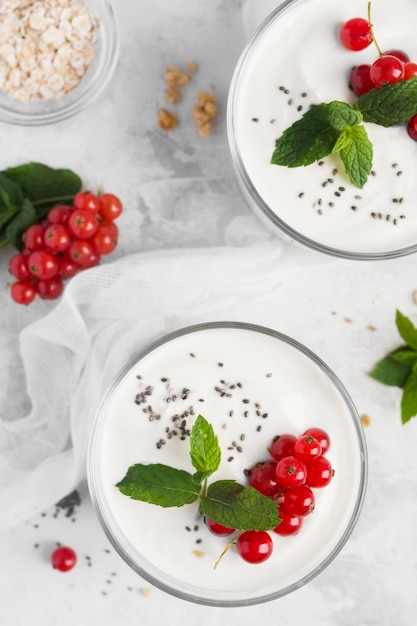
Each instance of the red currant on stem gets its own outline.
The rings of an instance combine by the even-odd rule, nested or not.
[[[370,71],[370,77],[375,87],[380,88],[388,84],[392,84],[404,80],[404,64],[396,57],[389,55],[383,55],[376,60],[371,66]]]
[[[209,530],[215,535],[222,536],[226,536],[234,533],[236,529],[230,528],[216,522],[210,518],[205,517],[205,523]]]
[[[243,559],[249,563],[260,563],[265,561],[271,556],[273,549],[273,543],[271,537],[268,532],[264,531],[249,530],[242,533],[237,540],[237,551]]]
[[[13,276],[19,280],[25,280],[29,279],[30,275],[28,264],[28,255],[19,253],[12,256],[9,261],[8,267],[10,272]]]
[[[28,228],[25,232],[23,236],[23,241],[27,249],[31,251],[41,250],[44,246],[44,242],[43,237],[44,230],[40,224],[34,224]]]
[[[74,196],[73,202],[73,206],[75,210],[83,210],[91,212],[95,214],[99,212],[100,204],[98,196],[88,191],[81,191]]]
[[[109,220],[111,221],[118,218],[122,212],[122,204],[119,198],[112,194],[106,193],[99,196],[99,215],[105,220]]]
[[[63,291],[64,287],[61,277],[55,277],[48,280],[39,280],[37,286],[37,292],[39,296],[43,299],[51,300],[56,299],[61,296]]]
[[[59,265],[56,256],[46,250],[38,250],[31,253],[28,259],[28,266],[31,274],[41,280],[46,280],[52,278],[57,274]]]
[[[91,237],[96,233],[99,224],[97,218],[92,212],[85,210],[75,210],[70,216],[68,220],[68,228],[75,236],[83,239],[87,239]]]
[[[55,224],[52,224],[47,227],[44,233],[44,240],[45,246],[55,252],[61,252],[65,250],[69,247],[71,240],[70,235],[68,231],[64,225],[59,223]]]
[[[65,224],[67,221],[73,210],[72,206],[66,205],[58,205],[49,210],[47,218],[50,224]]]
[[[306,481],[306,466],[298,459],[293,456],[289,456],[282,459],[277,463],[276,472],[277,482],[283,487],[291,487],[297,485],[304,484]]]
[[[343,46],[349,50],[356,51],[362,50],[368,47],[372,41],[372,35],[369,21],[363,18],[352,18],[343,24],[340,30],[340,39]]]
[[[118,241],[118,231],[117,226],[112,222],[108,221],[98,225],[97,231],[92,239],[94,248],[97,253],[101,255],[109,254],[114,251],[117,245]]]
[[[36,289],[35,285],[30,282],[21,280],[14,283],[11,287],[11,296],[14,301],[19,304],[26,305],[30,304],[34,300],[36,296]]]
[[[276,461],[267,461],[256,464],[250,471],[248,478],[249,485],[251,486],[264,496],[271,497],[277,494],[281,488],[277,481],[276,472]]]
[[[72,548],[65,546],[61,546],[54,550],[51,556],[51,561],[53,568],[61,572],[67,572],[71,570],[75,566],[77,561],[77,557],[75,552]]]

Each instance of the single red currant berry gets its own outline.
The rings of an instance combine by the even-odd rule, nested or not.
[[[293,456],[289,456],[282,459],[277,463],[276,472],[277,481],[283,488],[304,484],[306,481],[306,465]]]
[[[343,46],[349,50],[356,51],[362,50],[368,47],[372,41],[371,31],[369,22],[363,18],[352,18],[343,24],[340,30],[340,39]]]
[[[55,252],[61,252],[67,249],[71,242],[71,238],[69,233],[65,226],[61,224],[57,223],[58,224],[52,224],[45,229],[44,236],[44,242],[46,247]]]
[[[240,556],[249,563],[260,563],[265,561],[271,556],[273,549],[273,544],[272,539],[268,532],[264,531],[249,530],[242,533],[237,540],[237,549]]]
[[[87,269],[95,266],[99,264],[101,259],[100,255],[93,251],[93,252],[87,260],[86,258],[82,265],[82,269]]]
[[[23,235],[23,241],[27,249],[33,252],[39,250],[43,249],[44,245],[43,236],[44,231],[43,227],[39,224],[34,224],[27,229]]]
[[[79,239],[75,239],[71,244],[69,248],[68,253],[69,258],[76,262],[80,266],[85,266],[89,264],[92,257],[96,256],[92,245],[90,242]]]
[[[77,561],[77,557],[75,551],[69,547],[61,546],[53,551],[51,556],[51,560],[53,568],[59,571],[63,572],[67,572],[71,570],[75,566]]]
[[[9,261],[8,266],[9,271],[13,276],[19,280],[25,280],[29,279],[30,275],[28,264],[28,255],[19,253],[12,256]]]
[[[43,299],[51,300],[56,299],[61,296],[63,291],[64,287],[61,277],[55,277],[48,280],[39,280],[37,286],[37,292],[39,296]]]
[[[298,437],[294,445],[294,456],[300,460],[304,463],[307,463],[313,460],[322,454],[322,449],[319,441],[309,434]]]
[[[35,285],[30,282],[26,281],[16,281],[11,287],[11,296],[14,301],[19,304],[26,305],[30,304],[34,300],[36,296],[36,289]]]
[[[65,224],[67,221],[73,210],[71,206],[67,205],[57,205],[51,209],[48,213],[48,220],[50,224]]]
[[[273,530],[276,533],[281,536],[289,536],[298,533],[301,528],[303,524],[303,518],[289,511],[284,509],[280,509],[278,516],[281,521]]]
[[[109,254],[113,252],[117,246],[118,240],[118,230],[115,224],[111,222],[104,222],[101,224],[99,224],[97,231],[92,240],[94,248],[98,254],[103,255]]]
[[[75,210],[70,216],[68,220],[68,228],[72,234],[79,238],[86,239],[92,237],[97,231],[99,223],[95,215],[89,211],[83,210]]]
[[[279,436],[274,437],[272,444],[269,451],[272,457],[277,461],[278,461],[287,456],[293,455],[294,447],[295,442],[297,438],[295,435],[289,434],[277,435]]]
[[[79,210],[87,211],[91,212],[95,214],[98,213],[100,205],[98,197],[94,194],[88,191],[84,191],[77,193],[73,200],[73,205],[74,209]]]
[[[31,274],[41,280],[46,280],[53,277],[57,274],[59,265],[57,258],[52,253],[45,250],[38,250],[31,253],[28,259],[28,266]]]
[[[415,141],[417,141],[417,115],[414,115],[409,121],[407,125],[407,130],[409,137]]]
[[[211,519],[207,517],[205,517],[205,523],[209,530],[214,534],[220,536],[226,536],[231,534],[235,532],[236,529],[231,528],[218,523]]]
[[[413,62],[408,62],[404,64],[404,81],[408,80],[417,76],[417,64]]]
[[[330,446],[330,438],[327,432],[322,429],[316,427],[312,427],[305,431],[304,435],[310,435],[319,441],[322,450],[322,454],[326,453]]]
[[[280,513],[283,510],[290,512],[303,517],[311,513],[315,507],[315,497],[311,488],[306,485],[300,485],[288,488],[284,494],[284,499],[280,509]]]
[[[375,87],[371,79],[370,74],[370,65],[366,64],[362,64],[353,68],[350,75],[349,81],[349,85],[352,90],[356,96],[360,96],[368,92]]]
[[[105,220],[111,221],[118,218],[122,212],[122,204],[119,198],[112,194],[104,194],[99,197],[99,215]]]
[[[69,278],[73,276],[80,270],[80,266],[73,260],[69,257],[65,256],[59,259],[59,264],[58,275],[62,278]]]
[[[313,488],[321,488],[327,486],[330,482],[334,473],[331,464],[327,458],[323,456],[321,456],[316,459],[307,465],[307,472],[306,481],[309,486]]]
[[[267,461],[256,464],[250,471],[248,478],[249,485],[256,489],[260,493],[266,496],[271,497],[277,494],[281,488],[277,481],[276,474],[276,461]]]
[[[371,65],[370,76],[373,83],[376,88],[380,88],[388,84],[392,84],[404,80],[404,64],[394,56],[386,55],[381,57],[380,57]]]
[[[393,56],[400,60],[404,64],[410,61],[410,58],[408,54],[403,51],[399,50],[389,50],[383,53],[386,55]]]

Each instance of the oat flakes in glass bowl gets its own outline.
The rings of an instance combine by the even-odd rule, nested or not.
[[[117,20],[110,0],[0,0],[0,122],[32,126],[53,123],[73,116],[97,99],[107,86],[114,72],[119,52],[119,38]]]

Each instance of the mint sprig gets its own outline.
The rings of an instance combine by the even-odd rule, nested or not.
[[[396,313],[396,324],[399,334],[406,343],[388,354],[378,362],[370,373],[371,377],[385,385],[396,386],[402,389],[401,412],[402,423],[404,424],[417,415],[417,329],[410,319],[397,310]]]
[[[274,528],[279,522],[277,505],[273,500],[261,494],[251,487],[247,487],[233,480],[220,480],[208,485],[206,480],[220,467],[221,451],[217,438],[211,425],[203,416],[199,415],[194,424],[190,439],[190,460],[196,472],[192,473],[162,464],[135,464],[129,467],[125,476],[116,486],[121,493],[133,499],[165,507],[179,507],[199,501],[201,511],[215,521],[220,524],[240,530],[268,530]]]
[[[370,122],[387,127],[404,124],[417,113],[417,77],[390,85],[378,89],[374,89],[359,97],[354,105],[338,101],[319,104],[309,110],[282,134],[276,142],[270,163],[292,168],[309,165],[314,162],[339,152],[347,175],[354,186],[360,189],[364,186],[372,169],[373,155],[373,147],[362,122]]]

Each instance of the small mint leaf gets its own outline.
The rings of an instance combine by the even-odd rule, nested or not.
[[[209,475],[217,470],[220,464],[221,458],[221,450],[217,438],[211,425],[203,416],[199,415],[195,421],[192,430],[190,441],[190,453],[192,464],[198,472],[202,472]]]
[[[414,350],[406,346],[402,349],[399,349],[391,353],[391,358],[400,363],[408,365],[412,367],[417,363],[417,351]]]
[[[406,343],[409,346],[415,350],[417,350],[417,329],[410,320],[398,310],[396,312],[396,324],[398,331],[400,335]]]
[[[372,89],[367,93],[359,97],[355,104],[355,108],[362,112],[364,122],[372,122],[387,127],[398,125],[403,125],[417,113],[417,76],[406,81],[402,81],[380,88]]]
[[[397,359],[396,356],[403,352],[409,353],[411,349],[406,346],[402,346],[386,356],[378,362],[370,373],[370,376],[379,382],[389,386],[403,387],[411,371],[411,366]]]
[[[201,508],[204,514],[222,525],[240,530],[268,530],[274,528],[278,523],[278,509],[276,503],[271,499],[261,494],[252,487],[245,487],[232,480],[221,480],[211,484],[208,488],[207,494],[201,498]]]
[[[333,148],[332,153],[336,153],[347,147],[351,142],[352,140],[347,128],[340,133],[340,134]]]
[[[358,110],[352,109],[352,107],[344,102],[335,101],[329,104],[329,122],[332,127],[337,130],[342,131],[351,126],[354,126],[360,124],[363,118],[361,112]]]
[[[351,140],[340,150],[340,156],[348,176],[353,185],[358,188],[362,188],[366,182],[371,171],[373,158],[373,147],[364,126],[352,126],[345,131]]]
[[[133,499],[138,500],[165,507],[180,507],[186,504],[190,504],[194,502],[198,499],[200,490],[199,485],[195,483],[191,474],[185,471],[161,464],[136,464],[129,467],[125,476],[116,486],[123,494]]]
[[[404,386],[401,404],[401,416],[403,424],[409,421],[413,417],[417,415],[417,372],[412,372],[407,379]]]

